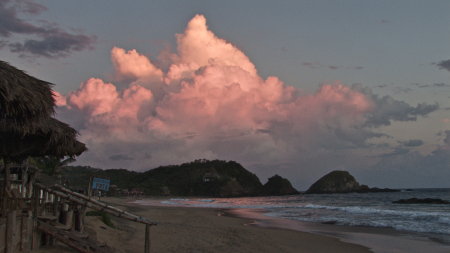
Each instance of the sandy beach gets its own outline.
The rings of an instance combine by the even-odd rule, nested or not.
[[[151,252],[249,252],[295,252],[299,253],[330,252],[338,252],[356,253],[370,252],[367,248],[354,244],[343,242],[334,237],[284,229],[253,226],[254,220],[230,216],[222,210],[205,208],[161,207],[150,207],[129,203],[130,199],[110,198],[105,198],[104,201],[137,214],[158,222],[160,224],[151,228]],[[113,221],[116,228],[111,228],[103,224],[98,217],[86,217],[86,229],[90,236],[124,253],[144,252],[144,225],[121,219],[114,218]],[[76,252],[61,246],[53,248],[44,248],[35,252]]]
[[[229,209],[161,206],[146,206],[134,203],[134,199],[118,198],[103,198],[102,200],[122,209],[147,218],[159,224],[151,228],[151,252],[210,252],[214,253],[225,252],[259,252],[266,253],[285,252],[314,253],[343,252],[352,253],[363,252],[386,253],[419,253],[426,252],[443,253],[450,252],[450,245],[423,234],[402,232],[393,229],[355,226],[340,226],[316,223],[296,222],[268,217],[254,209]],[[144,252],[144,243],[145,225],[118,218],[111,217],[115,228],[109,227],[102,222],[99,217],[86,216],[86,231],[90,237],[122,253]],[[36,253],[66,253],[77,252],[59,243],[55,246],[50,248],[42,248]],[[152,199],[157,203],[161,200]]]

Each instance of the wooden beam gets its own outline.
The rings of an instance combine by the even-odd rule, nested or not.
[[[83,239],[76,237],[73,233],[66,231],[59,230],[44,222],[38,222],[38,229],[46,234],[50,235],[59,241],[76,250],[82,253],[113,253],[116,251],[110,247],[104,246],[99,246],[97,243],[87,239]]]
[[[35,186],[37,186],[64,199],[66,199],[74,202],[91,208],[98,211],[103,211],[115,216],[119,217],[136,222],[151,225],[157,225],[157,223],[149,220],[143,217],[135,215],[126,211],[117,208],[87,197],[87,196],[71,191],[59,185],[54,186],[63,192],[58,191],[41,184],[35,182]]]
[[[144,253],[150,253],[150,225],[146,224],[145,227],[145,240]]]
[[[82,194],[74,192],[64,187],[59,185],[55,185],[56,188],[68,194],[70,194],[77,197],[90,202],[101,207],[104,211],[104,209],[108,209],[118,213],[119,214],[114,216],[123,217],[129,219],[133,221],[145,224],[153,225],[157,225],[157,223],[155,222],[150,221],[144,217],[138,216],[110,205],[100,202],[92,198],[90,198]]]
[[[16,227],[16,212],[17,211],[13,210],[8,213],[7,217],[6,236],[6,246],[5,253],[13,253],[15,252],[16,232],[17,234]]]

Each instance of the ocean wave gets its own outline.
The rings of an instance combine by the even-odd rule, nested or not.
[[[379,217],[370,218],[364,219],[358,219],[352,216],[343,217],[333,216],[302,216],[284,215],[278,212],[272,212],[270,213],[264,214],[271,217],[282,218],[306,222],[326,223],[339,225],[356,226],[363,226],[385,228],[390,228],[402,231],[439,234],[450,234],[450,228],[447,223],[444,225],[437,222],[427,222],[411,220],[387,219],[379,219]]]
[[[197,201],[204,202],[213,202],[216,200],[212,199],[200,199]]]
[[[329,206],[312,204],[308,204],[303,206],[298,206],[298,208],[319,209],[335,210],[340,211],[356,214],[367,214],[390,215],[407,216],[416,218],[425,217],[441,218],[444,216],[450,219],[450,214],[445,214],[441,212],[435,212],[413,211],[395,210],[374,208],[357,206]]]
[[[399,206],[390,204],[392,199],[402,198],[410,196],[398,196],[375,200],[372,198],[368,199],[365,195],[343,195],[338,200],[321,196],[289,198],[275,197],[241,198],[224,198],[220,199],[210,198],[171,198],[163,200],[153,200],[135,201],[143,205],[156,205],[213,208],[231,208],[260,209],[265,210],[265,215],[277,218],[310,222],[314,222],[353,226],[387,227],[403,231],[427,233],[434,233],[450,235],[450,207],[446,206],[420,206],[413,209],[407,206]]]

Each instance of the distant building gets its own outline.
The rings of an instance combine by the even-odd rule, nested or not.
[[[211,170],[203,175],[203,182],[207,183],[208,182],[212,182],[217,181],[220,177],[220,176],[214,168],[211,169]]]

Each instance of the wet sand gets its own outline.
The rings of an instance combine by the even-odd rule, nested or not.
[[[450,252],[450,237],[446,235],[405,232],[396,230],[389,228],[358,226],[342,226],[309,222],[294,221],[265,216],[261,210],[253,209],[234,209],[229,211],[234,216],[255,220],[254,225],[262,227],[277,228],[282,228],[312,233],[322,235],[326,235],[338,238],[342,241],[364,246],[368,248],[375,253],[421,253],[425,252],[442,253],[446,253]]]

